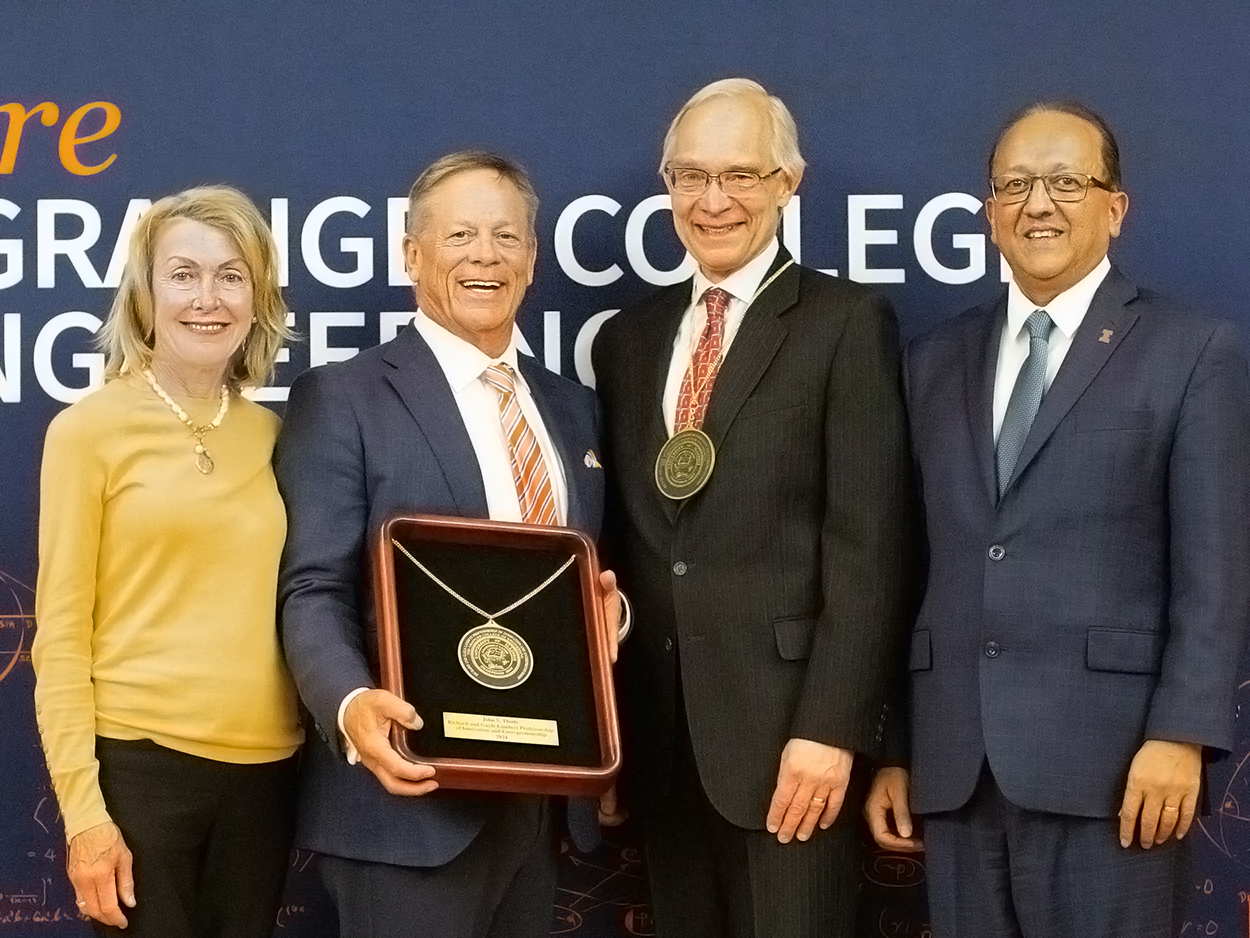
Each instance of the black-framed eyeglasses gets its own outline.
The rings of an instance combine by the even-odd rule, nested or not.
[[[1055,173],[1034,175],[1002,174],[991,177],[990,184],[994,199],[1001,204],[1012,204],[1025,201],[1031,196],[1036,180],[1041,180],[1049,197],[1056,202],[1078,202],[1083,201],[1091,185],[1109,191],[1115,191],[1112,186],[1090,174],[1070,172]]]
[[[730,195],[746,193],[758,187],[765,180],[782,171],[780,167],[766,174],[744,171],[726,171],[716,174],[710,174],[700,169],[681,167],[665,167],[665,175],[671,188],[680,195],[697,196],[706,191],[713,179],[717,180],[722,192]]]

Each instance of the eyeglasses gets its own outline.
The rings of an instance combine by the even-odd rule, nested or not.
[[[1115,191],[1113,187],[1090,174],[1065,172],[1040,175],[1027,175],[1003,174],[991,177],[990,181],[993,197],[1001,204],[1012,204],[1026,201],[1030,196],[1036,181],[1041,180],[1049,197],[1056,202],[1078,202],[1083,201],[1091,185],[1109,191]]]
[[[744,171],[727,171],[716,174],[710,174],[700,169],[676,167],[665,167],[665,174],[671,188],[680,195],[697,196],[705,192],[713,179],[717,180],[722,192],[728,195],[734,195],[746,193],[756,188],[765,180],[782,171],[780,167],[766,174]]]

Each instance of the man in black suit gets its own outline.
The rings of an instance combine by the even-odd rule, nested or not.
[[[1116,142],[1102,118],[1080,105],[1046,103],[1024,109],[1006,126],[991,154],[987,218],[1013,278],[1004,296],[951,320],[909,346],[904,371],[917,480],[927,521],[928,577],[911,644],[911,774],[894,767],[878,773],[865,810],[882,847],[916,850],[908,809],[924,814],[929,894],[935,937],[1082,936],[1172,936],[1180,846],[1199,802],[1203,754],[1232,746],[1234,681],[1250,609],[1250,380],[1233,326],[1183,313],[1175,304],[1130,282],[1106,257],[1127,211]]]
[[[568,525],[598,537],[604,487],[598,448],[598,413],[593,393],[517,354],[515,316],[534,270],[536,196],[523,169],[493,154],[464,151],[432,163],[412,187],[405,253],[419,308],[412,323],[392,341],[345,362],[307,371],[293,385],[275,457],[275,471],[290,520],[279,585],[283,644],[298,690],[317,724],[302,766],[297,845],[322,853],[322,875],[338,909],[341,935],[356,938],[420,933],[445,938],[534,938],[549,934],[555,886],[555,829],[562,811],[546,796],[438,792],[433,767],[404,761],[389,743],[393,724],[420,730],[423,720],[409,703],[377,687],[369,662],[375,639],[369,541],[389,514],[404,512]],[[578,802],[569,806],[569,829],[583,847],[597,836],[593,806]],[[603,575],[610,629],[616,629],[617,598],[612,574]],[[607,637],[615,655],[615,631]]]
[[[839,810],[859,792],[860,754],[879,737],[885,677],[906,622],[910,485],[898,374],[896,322],[888,303],[865,288],[797,266],[776,240],[780,216],[804,172],[793,120],[781,101],[750,80],[730,79],[703,88],[682,108],[668,131],[662,162],[678,235],[699,265],[693,280],[665,289],[604,325],[594,349],[595,373],[609,431],[609,540],[639,621],[624,680],[631,802],[643,815],[657,932],[661,937],[850,935],[854,923],[855,812]]]

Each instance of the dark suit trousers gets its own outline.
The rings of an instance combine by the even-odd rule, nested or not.
[[[556,862],[552,799],[538,796],[517,796],[504,799],[498,812],[463,852],[443,866],[426,868],[397,866],[326,856],[322,856],[322,877],[339,913],[341,938],[545,938],[550,934],[556,884]]]
[[[827,831],[816,830],[808,841],[783,844],[765,830],[745,830],[726,821],[708,801],[700,782],[684,713],[684,702],[678,700],[677,763],[669,797],[661,804],[649,807],[645,815],[645,845],[657,938],[852,938],[856,918],[855,880],[860,851],[855,818],[862,795],[856,772],[838,821]],[[761,819],[768,806],[761,805]]]
[[[928,892],[934,938],[1165,938],[1180,934],[1173,918],[1181,909],[1175,890],[1182,869],[1184,848],[1173,839],[1146,851],[1135,845],[1125,849],[1119,845],[1118,818],[1085,818],[1026,810],[1006,801],[986,765],[970,802],[956,811],[926,815],[924,822]]]

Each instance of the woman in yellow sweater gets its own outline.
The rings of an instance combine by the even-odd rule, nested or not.
[[[275,583],[287,523],[269,463],[279,420],[239,394],[240,387],[266,383],[287,332],[274,240],[257,208],[234,188],[196,188],[158,201],[141,219],[130,242],[129,263],[101,336],[107,352],[106,385],[59,414],[48,428],[42,466],[34,662],[37,718],[68,841],[67,869],[81,907],[103,933],[151,936],[270,936],[288,857],[296,751],[301,740],[293,688],[280,654],[275,625]]]

